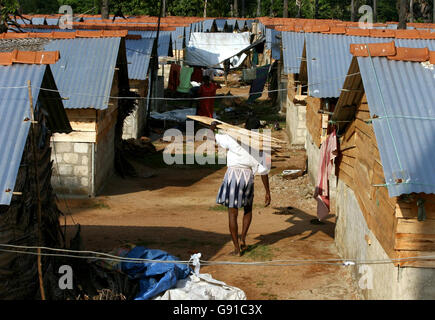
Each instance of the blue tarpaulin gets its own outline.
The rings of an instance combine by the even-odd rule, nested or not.
[[[189,266],[184,264],[149,262],[142,262],[138,263],[134,262],[123,262],[121,267],[123,272],[127,274],[130,279],[139,280],[140,286],[140,291],[134,300],[146,300],[152,298],[161,293],[176,286],[177,280],[185,279],[190,274],[191,270]],[[136,258],[152,260],[175,261],[179,260],[177,257],[170,255],[166,252],[161,250],[149,249],[141,246],[137,246],[130,251],[127,256],[129,258]]]

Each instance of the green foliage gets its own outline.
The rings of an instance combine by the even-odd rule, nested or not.
[[[73,9],[75,14],[87,13],[94,14],[99,14],[101,11],[101,0],[0,0],[1,7],[14,7],[18,1],[23,13],[58,13],[60,5],[70,5]],[[121,10],[124,15],[148,15],[157,16],[159,13],[160,0],[109,0],[111,14]],[[351,0],[318,0],[318,18],[323,19],[333,19],[350,20],[350,6]],[[202,16],[204,8],[204,0],[166,0],[166,15],[189,16]],[[231,13],[231,5],[234,0],[208,0],[207,9],[207,16],[212,17],[229,17]],[[378,22],[393,21],[397,21],[398,17],[396,5],[396,0],[378,0]],[[276,17],[283,17],[283,0],[261,0],[261,16],[270,16],[270,9],[273,1],[273,15]],[[316,0],[302,0],[301,17],[311,19],[315,17],[315,6]],[[256,18],[257,0],[245,0],[245,17]],[[298,10],[295,0],[288,0],[288,5],[289,17],[296,17]],[[373,0],[355,0],[356,8],[365,4],[372,5]],[[430,0],[415,0],[419,3],[428,3],[424,7],[429,13]],[[243,0],[239,0],[238,9],[241,16],[242,2]],[[415,18],[418,20],[421,14],[415,12]],[[418,4],[415,11],[418,11],[421,5]]]

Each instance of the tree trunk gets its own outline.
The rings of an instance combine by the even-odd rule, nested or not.
[[[241,0],[242,7],[241,10],[242,8],[241,15],[243,17],[245,17],[245,0]]]
[[[399,4],[400,4],[399,9],[399,22],[398,29],[406,29],[407,19],[408,1],[406,0],[398,0],[400,1]]]
[[[283,18],[288,18],[288,0],[284,0],[283,3]]]
[[[166,17],[166,0],[162,0],[162,17]]]
[[[102,4],[101,13],[102,19],[109,19],[109,0],[102,0]]]
[[[373,0],[373,22],[375,22],[376,24],[377,20],[377,0]]]
[[[204,10],[203,17],[207,17],[207,0],[205,0],[204,3]]]
[[[301,18],[301,12],[302,0],[297,0],[296,5],[297,3],[298,9],[297,18]]]
[[[409,8],[410,12],[410,22],[413,23],[414,21],[413,5],[413,2],[415,1],[411,0],[410,1],[410,8],[409,6],[410,10]]]
[[[271,0],[270,9],[270,15],[269,13],[270,17],[272,17],[274,16],[273,10],[274,0]]]
[[[318,12],[319,14],[319,0],[315,0],[315,11],[314,18],[317,19],[318,19],[319,15]]]
[[[261,0],[257,0],[257,9],[256,16],[259,17],[260,17],[261,13]]]
[[[355,20],[355,0],[351,0],[351,21],[354,22]]]
[[[234,17],[238,17],[239,16],[238,9],[238,0],[234,0],[233,11],[234,9]]]

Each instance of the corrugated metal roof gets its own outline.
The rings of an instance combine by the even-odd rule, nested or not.
[[[299,73],[301,62],[305,38],[304,33],[288,32],[282,32],[283,59],[284,65],[284,74],[294,74]]]
[[[121,38],[75,38],[77,39],[53,40],[44,45],[44,49],[48,51],[60,51],[61,60],[51,67],[55,80],[62,97],[67,97],[70,99],[63,101],[66,109],[90,108],[102,110],[107,108],[111,91],[114,74],[119,50],[120,46]]]
[[[243,28],[244,28],[246,24],[245,20],[236,20],[236,26],[239,30],[243,30]]]
[[[226,22],[229,29],[229,30],[227,31],[232,32],[236,27],[237,20],[235,19],[227,19]]]
[[[425,40],[403,39],[364,37],[340,35],[333,35],[313,33],[305,33],[306,45],[306,53],[309,89],[310,96],[321,98],[335,98],[340,96],[340,90],[343,86],[344,80],[353,57],[350,52],[350,43],[379,43],[395,41],[397,46],[410,47],[429,47],[430,50],[434,50],[435,40]]]
[[[47,65],[37,65],[15,64],[10,66],[0,66],[0,145],[2,148],[0,155],[0,205],[9,205],[12,197],[12,192],[6,192],[6,190],[14,191],[15,184],[30,126],[30,121],[23,120],[30,117],[30,103],[27,85],[29,80],[31,81],[34,106],[35,110],[37,110],[38,97],[40,97],[40,88],[43,84],[50,89],[57,89],[50,75],[50,67]],[[50,101],[50,105],[43,105],[49,116],[48,122],[53,126],[49,128],[54,132],[70,132],[71,128],[64,110],[60,97],[56,92],[50,93],[46,91],[44,101]],[[23,88],[10,88],[12,87],[25,87]],[[52,99],[56,99],[55,103]]]
[[[59,21],[59,18],[46,18],[47,25],[58,25]]]
[[[280,59],[281,54],[280,56],[281,47],[280,49],[281,43],[281,32],[274,29],[266,28],[266,47],[267,49],[271,49],[271,55],[273,59]]]
[[[203,28],[203,32],[210,32],[212,28],[214,21],[213,19],[208,19],[210,20],[205,20],[202,22]]]
[[[435,193],[435,127],[434,123],[435,115],[435,69],[426,68],[420,63],[389,60],[385,58],[367,58],[357,57],[371,116],[377,115],[379,119],[372,120],[390,197],[413,193]],[[399,178],[403,183],[396,184]]]
[[[17,89],[0,89],[0,144],[2,148],[0,155],[0,205],[9,205],[12,197],[12,192],[4,192],[8,189],[13,191],[25,144],[30,126],[30,121],[22,121],[26,118],[30,118],[30,106],[27,85],[27,81],[30,80],[32,84],[32,95],[36,98],[39,94],[39,88],[42,82],[46,67],[41,65],[20,65],[16,64],[11,66],[0,66],[0,87],[10,87],[25,86],[25,88]]]
[[[222,19],[215,19],[215,23],[218,31],[221,32],[223,32],[225,28],[226,24],[226,20]]]
[[[177,27],[176,30],[171,32],[172,36],[172,43],[173,49],[177,50],[181,50],[183,49],[184,37],[184,30],[185,30],[183,26],[179,27]]]
[[[32,24],[35,25],[43,25],[45,21],[45,18],[43,17],[35,17],[30,20],[32,20]]]
[[[185,29],[185,44],[187,45],[190,39],[191,29],[191,27],[190,26],[186,26]]]
[[[147,77],[149,64],[153,46],[155,39],[142,39],[140,40],[126,40],[126,52],[127,56],[128,68],[129,79],[141,80],[145,80]]]
[[[158,52],[158,56],[167,56],[171,54],[170,49],[172,38],[171,33],[172,35],[172,31],[160,31],[159,33],[158,48],[157,47]],[[145,39],[156,38],[157,36],[157,31],[129,31],[129,34],[135,34],[140,35]]]

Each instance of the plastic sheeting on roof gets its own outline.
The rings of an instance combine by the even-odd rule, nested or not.
[[[91,108],[100,110],[107,109],[109,101],[118,54],[120,46],[121,38],[83,38],[60,40],[53,40],[44,45],[45,50],[60,51],[60,58],[59,62],[52,66],[53,75],[62,97],[68,97],[69,99],[64,101],[65,109]]]
[[[381,158],[385,179],[390,197],[413,193],[435,193],[435,135],[434,117],[435,113],[435,69],[426,67],[421,63],[388,60],[387,58],[366,58],[358,57],[358,62],[370,111],[371,119],[376,115],[380,117],[372,121]]]
[[[139,40],[126,40],[126,50],[128,66],[128,71],[129,79],[140,80],[145,80],[147,77],[150,60],[151,55],[153,46],[155,39],[141,39]]]
[[[240,57],[233,57],[233,56],[239,53],[246,48],[250,46],[250,32],[245,32],[243,33],[192,33],[190,39],[188,47],[186,49],[186,55],[185,62],[189,65],[197,66],[218,67],[223,68],[222,62],[231,57],[232,57],[230,60],[234,67],[238,66],[242,63],[246,56],[244,53]]]
[[[304,33],[288,32],[282,32],[282,39],[284,71],[285,74],[295,74],[299,73],[302,57],[305,38]]]

